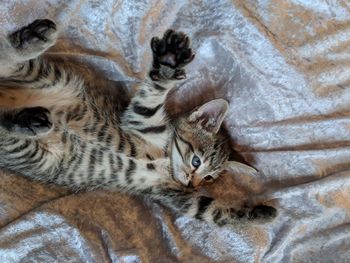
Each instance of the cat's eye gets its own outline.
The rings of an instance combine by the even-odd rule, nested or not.
[[[197,168],[201,165],[201,161],[199,157],[195,155],[194,155],[192,159],[192,163],[191,161],[193,167]]]
[[[204,180],[207,181],[212,181],[214,178],[212,176],[208,175],[204,177]]]

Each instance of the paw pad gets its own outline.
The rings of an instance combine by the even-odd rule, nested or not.
[[[169,29],[165,33],[161,39],[157,37],[152,38],[151,42],[151,46],[153,53],[153,68],[150,75],[153,80],[157,80],[160,79],[159,70],[160,72],[161,65],[168,67],[174,70],[173,78],[177,79],[181,79],[186,78],[185,71],[181,68],[192,61],[195,55],[190,47],[190,40],[188,36],[181,32],[177,32],[173,30]]]
[[[55,23],[47,19],[42,20],[36,20],[32,23],[26,26],[15,32],[9,36],[10,41],[14,47],[19,49],[24,48],[28,45],[38,42],[46,42],[50,41],[52,34],[56,32],[56,27]]]
[[[23,133],[29,133],[33,135],[44,132],[48,131],[52,126],[50,119],[50,112],[46,108],[40,107],[35,107],[33,108],[26,108],[15,114],[13,118],[12,123],[16,131],[20,131]]]

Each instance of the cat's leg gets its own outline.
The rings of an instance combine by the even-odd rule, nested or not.
[[[207,196],[199,195],[186,189],[182,190],[178,188],[164,188],[158,192],[158,194],[152,197],[181,214],[199,219],[207,222],[216,224],[220,226],[229,225],[233,225],[255,223],[266,223],[272,221],[277,215],[277,211],[274,207],[262,204],[256,205],[249,205],[231,206],[222,205],[219,201]]]
[[[149,74],[152,82],[143,84],[133,98],[127,110],[124,114],[122,120],[122,125],[123,129],[128,129],[135,133],[139,136],[152,143],[161,146],[158,142],[165,142],[161,139],[168,138],[166,113],[164,111],[164,105],[168,92],[177,84],[178,80],[182,80],[186,77],[184,67],[193,60],[194,54],[190,46],[190,41],[188,36],[180,32],[176,32],[172,30],[168,30],[161,39],[156,37],[152,38],[151,45],[153,56],[153,61],[152,68]]]
[[[73,72],[67,71],[60,65],[46,59],[41,56],[46,50],[55,44],[58,34],[55,23],[50,20],[45,19],[43,20],[36,20],[30,24],[20,29],[4,38],[0,38],[0,82],[3,87],[0,91],[3,95],[9,94],[6,96],[0,96],[0,102],[5,105],[8,97],[25,97],[35,97],[50,96],[50,94],[57,98],[66,94],[70,97],[76,97],[81,92],[83,82],[81,78]],[[38,91],[29,91],[25,95],[23,90],[11,89],[12,86],[27,88]],[[46,93],[41,91],[45,88],[54,88],[55,92]],[[23,107],[34,106],[32,105],[23,105]],[[62,91],[59,95],[54,93]],[[61,101],[66,100],[63,97]]]
[[[43,68],[42,61],[37,58],[42,54],[50,47],[55,44],[57,37],[56,25],[51,20],[35,20],[34,22],[0,39],[0,77],[3,79],[9,79],[15,81],[33,81],[41,77],[41,75],[45,69]]]
[[[171,177],[163,175],[167,172],[168,159],[151,161],[147,160],[140,160],[115,151],[115,147],[104,145],[96,141],[72,133],[60,126],[55,126],[52,115],[46,108],[41,107],[14,109],[0,109],[0,168],[5,168],[33,179],[65,186],[75,189],[83,189],[104,188],[135,193],[142,193],[165,182],[172,181]]]
[[[117,160],[116,153],[113,147],[109,148],[90,140],[85,136],[83,141],[79,136],[67,130],[59,124],[53,122],[53,118],[52,113],[45,108],[41,107],[35,107],[33,108],[9,109],[0,109],[0,169],[5,168],[35,180],[67,186],[76,189],[91,188],[99,186],[104,183],[111,185],[118,176],[121,171],[117,170],[117,163],[110,164],[113,160]]]
[[[60,65],[49,61],[39,56],[56,42],[57,36],[57,32],[56,25],[51,20],[35,20],[34,22],[5,37],[0,39],[0,107],[7,108],[23,108],[40,106],[45,108],[60,107],[64,107],[67,109],[72,105],[79,103],[79,97],[84,89],[84,82],[74,73],[66,70]],[[50,91],[46,90],[50,87]]]
[[[50,177],[59,171],[59,163],[61,162],[62,152],[58,142],[60,138],[55,138],[56,134],[51,134],[52,126],[49,113],[45,108],[38,107],[34,108],[30,108],[10,110],[0,110],[0,167],[9,169],[35,179],[39,179],[43,181],[49,181]],[[47,145],[51,139],[52,145]]]

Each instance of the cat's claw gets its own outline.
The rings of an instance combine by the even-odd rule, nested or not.
[[[150,73],[150,77],[154,80],[158,80],[161,79],[161,66],[170,67],[173,71],[172,78],[178,79],[182,79],[186,78],[185,72],[182,68],[193,60],[195,55],[190,46],[190,40],[188,36],[181,32],[177,32],[169,28],[164,34],[162,40],[157,37],[153,37],[151,41],[151,46],[153,53],[153,68]]]

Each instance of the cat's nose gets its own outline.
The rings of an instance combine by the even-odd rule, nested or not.
[[[192,186],[195,187],[199,186],[201,184],[202,180],[202,179],[199,175],[195,174],[194,174],[191,179],[190,181]]]

